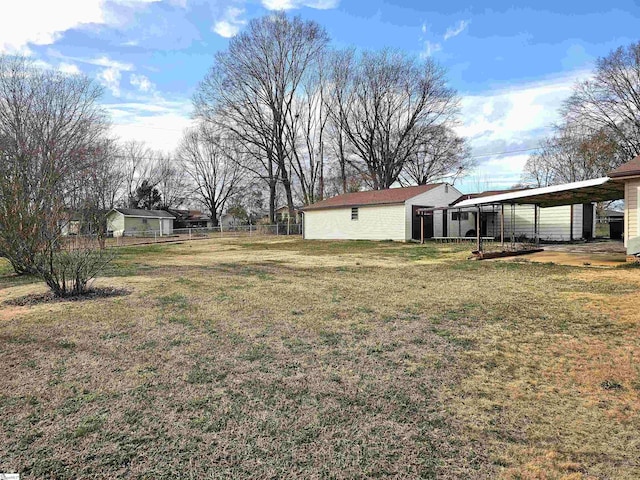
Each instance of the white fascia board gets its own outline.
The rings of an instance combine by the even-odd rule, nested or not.
[[[610,181],[609,177],[602,177],[600,178],[545,187],[529,189],[518,191],[465,200],[455,205],[455,207],[466,207],[475,206],[483,204],[496,203],[502,203],[512,201],[516,204],[518,199],[523,199],[531,197],[579,189],[582,188],[600,186]]]

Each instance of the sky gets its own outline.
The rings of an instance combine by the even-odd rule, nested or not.
[[[460,134],[467,137],[479,167],[457,186],[464,192],[490,188],[506,188],[518,182],[526,159],[558,118],[558,110],[577,81],[588,79],[596,60],[618,47],[638,41],[640,5],[632,0],[596,1],[546,1],[526,2],[498,1],[487,2],[412,0],[74,0],[16,0],[0,17],[0,52],[27,54],[39,65],[71,73],[84,73],[106,88],[102,102],[111,115],[114,134],[123,139],[145,140],[154,149],[173,150],[178,144],[184,128],[191,124],[191,96],[213,62],[214,52],[225,49],[230,39],[245,27],[249,20],[279,9],[322,24],[329,33],[333,46],[372,50],[389,47],[403,50],[421,58],[431,57],[447,69],[449,85],[457,90],[461,100]]]

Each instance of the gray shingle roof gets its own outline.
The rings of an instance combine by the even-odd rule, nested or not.
[[[175,219],[175,216],[165,211],[161,210],[149,210],[139,209],[117,208],[113,209],[126,216],[140,217],[153,218],[166,218]]]

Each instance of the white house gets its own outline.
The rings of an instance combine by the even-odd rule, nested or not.
[[[303,209],[303,239],[358,239],[407,241],[421,238],[421,219],[417,214],[418,208],[443,207],[447,206],[462,196],[461,192],[447,183],[425,185],[372,191],[349,193],[333,197],[308,206]],[[436,211],[429,221],[424,223],[424,238],[448,235],[449,223],[441,212]]]
[[[112,233],[114,237],[126,235],[148,235],[152,236],[157,235],[169,235],[173,233],[173,225],[175,218],[172,214],[161,210],[127,209],[125,208],[113,208],[107,215],[107,231]]]
[[[615,170],[609,173],[609,177],[616,182],[624,184],[624,198],[625,202],[624,217],[624,243],[627,248],[627,255],[640,255],[640,183],[640,155],[630,161],[622,165]]]

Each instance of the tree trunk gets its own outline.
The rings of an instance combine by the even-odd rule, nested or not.
[[[275,179],[271,179],[269,182],[269,190],[270,194],[269,199],[269,223],[274,225],[275,221],[275,212],[276,208],[275,204],[276,198],[276,188],[277,184]]]
[[[286,169],[282,169],[281,174],[283,186],[284,186],[287,203],[289,214],[289,218],[292,218],[294,215],[294,208],[292,192],[291,183],[287,173]]]

